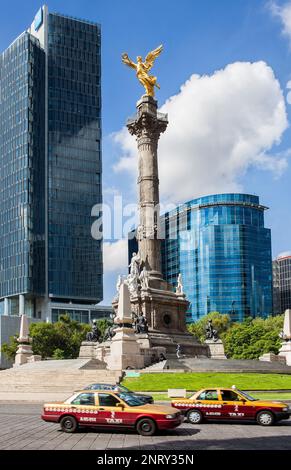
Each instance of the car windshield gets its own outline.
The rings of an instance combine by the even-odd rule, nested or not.
[[[239,394],[245,397],[247,400],[252,401],[257,401],[258,399],[253,397],[246,393],[239,390],[238,389]]]
[[[144,402],[137,397],[137,396],[130,393],[126,393],[120,392],[122,393],[115,394],[124,401],[127,405],[132,407],[136,406],[140,406],[144,405]]]
[[[69,397],[69,398],[64,401],[65,405],[66,404],[72,403],[70,402],[79,395],[79,392],[75,392],[74,394]]]

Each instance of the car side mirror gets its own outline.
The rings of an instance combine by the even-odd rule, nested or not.
[[[124,404],[120,403],[116,403],[116,405],[115,406],[119,408],[124,409],[125,405],[124,407]]]

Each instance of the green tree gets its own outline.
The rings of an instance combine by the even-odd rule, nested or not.
[[[64,351],[58,348],[54,350],[52,357],[53,359],[57,359],[57,360],[61,359],[65,359],[65,355]]]
[[[60,344],[59,339],[56,332],[55,324],[51,323],[40,322],[38,323],[32,323],[30,326],[30,335],[32,339],[32,346],[34,354],[40,355],[43,358],[52,357],[55,349],[60,348]]]
[[[70,319],[69,315],[62,315],[57,323],[44,323],[46,322],[32,323],[30,326],[30,336],[32,339],[32,347],[34,354],[41,355],[42,358],[52,358],[62,359],[77,358],[78,356],[81,343],[85,338],[87,332],[91,329],[90,325],[81,323]],[[0,351],[4,352],[9,359],[14,359],[18,344],[15,338],[11,336],[9,343],[3,345]]]
[[[258,359],[263,353],[273,352],[278,355],[281,344],[279,336],[280,331],[282,330],[284,317],[283,315],[273,317],[269,317],[265,319],[259,318],[253,319],[249,318],[241,323],[235,323],[221,336],[224,344],[225,352],[228,358],[239,359]]]
[[[14,360],[16,354],[17,348],[19,344],[17,341],[17,336],[10,336],[9,341],[9,343],[3,343],[1,347],[1,352],[4,353],[9,360]]]
[[[207,324],[210,319],[212,320],[213,328],[217,330],[219,335],[220,336],[231,327],[231,321],[229,315],[225,314],[221,314],[218,312],[211,312],[200,319],[196,322],[188,325],[188,331],[196,337],[202,342],[204,342],[206,338],[205,331]]]

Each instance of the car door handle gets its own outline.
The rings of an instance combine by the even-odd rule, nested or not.
[[[100,411],[104,411],[106,409],[104,408],[99,408]]]

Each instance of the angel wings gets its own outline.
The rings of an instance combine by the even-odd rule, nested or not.
[[[160,55],[163,49],[161,44],[159,47],[148,53],[144,62],[141,56],[137,56],[137,63],[135,63],[130,59],[126,53],[122,54],[122,62],[128,66],[136,70],[136,75],[141,84],[144,86],[147,95],[154,97],[154,87],[160,88],[157,82],[157,77],[149,75],[148,72],[150,71],[154,64],[155,59]]]

